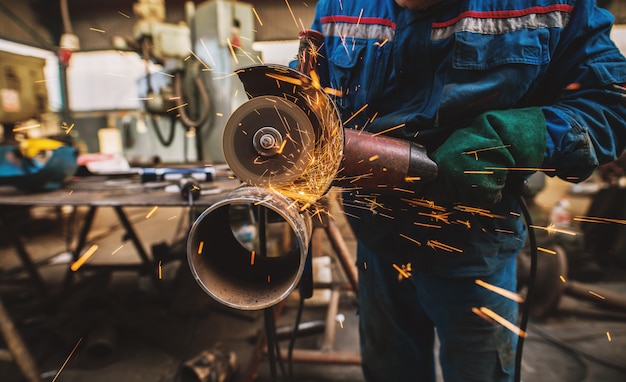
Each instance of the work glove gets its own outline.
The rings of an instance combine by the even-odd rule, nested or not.
[[[498,203],[501,199],[505,184],[513,182],[521,184],[520,180],[531,175],[542,162],[546,145],[546,121],[543,112],[537,107],[530,108],[492,111],[483,113],[468,126],[454,131],[444,143],[433,152],[432,158],[438,165],[438,176],[430,188],[430,195],[440,195],[448,202],[487,207]]]

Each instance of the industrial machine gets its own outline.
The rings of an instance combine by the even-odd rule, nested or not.
[[[39,58],[14,54],[0,51],[0,123],[3,127],[3,141],[0,147],[0,185],[8,185],[15,186],[23,190],[33,191],[59,187],[70,180],[76,169],[77,150],[61,140],[48,138],[35,138],[28,135],[28,127],[17,127],[20,122],[37,119],[47,112],[48,98],[45,83],[44,69],[45,61]],[[18,142],[15,138],[16,131],[25,136]]]
[[[230,115],[234,109],[246,100],[243,88],[233,77],[228,75],[238,68],[255,62],[257,56],[252,53],[253,33],[254,25],[252,7],[248,3],[222,0],[205,1],[196,6],[192,1],[185,2],[185,20],[176,24],[165,22],[165,0],[140,0],[134,4],[134,12],[138,20],[134,28],[132,40],[117,36],[113,42],[117,49],[132,49],[139,53],[146,63],[146,76],[140,83],[139,97],[144,100],[144,109],[161,146],[168,147],[174,142],[178,126],[182,125],[185,130],[185,137],[194,137],[195,143],[194,148],[184,148],[186,161],[188,156],[200,161],[224,163],[220,141],[226,118],[220,117]],[[159,64],[163,69],[158,72],[150,69],[152,64]]]
[[[222,143],[226,161],[234,173],[243,183],[223,200],[204,211],[191,226],[187,246],[188,261],[194,277],[205,292],[221,303],[237,309],[252,310],[270,307],[284,299],[297,286],[305,268],[311,234],[311,219],[326,212],[319,202],[333,184],[380,191],[380,183],[414,188],[436,177],[437,167],[427,156],[424,148],[410,142],[344,128],[333,100],[321,87],[312,71],[316,41],[322,41],[312,30],[301,34],[301,44],[298,54],[299,70],[277,65],[258,65],[240,69],[237,73],[250,99],[233,113],[225,126]],[[375,155],[379,156],[375,162],[366,160]]]

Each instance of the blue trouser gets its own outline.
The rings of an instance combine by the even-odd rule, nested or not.
[[[514,373],[514,359],[517,335],[497,323],[489,322],[472,312],[472,308],[486,307],[515,324],[517,319],[518,303],[475,284],[477,277],[444,277],[422,272],[412,272],[409,278],[398,279],[399,272],[392,265],[402,266],[401,255],[391,246],[383,253],[375,254],[359,243],[357,253],[357,264],[359,271],[359,326],[363,373],[367,381],[435,381],[434,335],[436,330],[440,343],[440,361],[445,381],[512,381]],[[488,276],[479,278],[485,282],[512,291],[516,290],[516,266],[514,257],[507,265]]]

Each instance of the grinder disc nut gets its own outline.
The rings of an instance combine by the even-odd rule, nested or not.
[[[279,131],[272,127],[267,126],[260,129],[254,134],[253,140],[253,144],[259,155],[266,156],[272,156],[278,153],[283,141],[282,137]]]

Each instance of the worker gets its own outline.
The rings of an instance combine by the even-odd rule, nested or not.
[[[420,192],[344,190],[343,205],[357,240],[357,265],[359,272],[358,310],[362,368],[366,381],[435,381],[435,334],[439,341],[439,360],[445,381],[511,381],[514,376],[518,302],[484,287],[490,285],[516,292],[516,256],[525,243],[527,233],[517,196],[523,180],[536,170],[574,182],[585,180],[599,164],[614,161],[626,146],[626,62],[609,37],[613,19],[608,11],[598,8],[594,0],[319,0],[312,28],[324,35],[316,72],[322,84],[341,94],[335,100],[346,127],[403,138],[424,145],[439,168],[436,181],[426,184]]]

